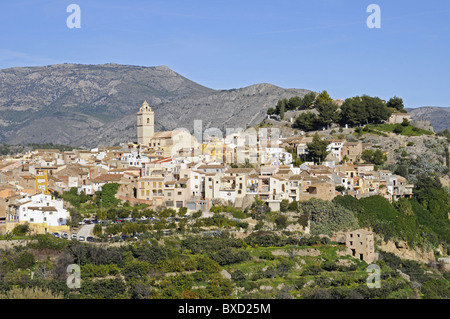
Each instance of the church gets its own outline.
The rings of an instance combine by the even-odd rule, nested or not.
[[[155,132],[154,123],[154,113],[148,103],[145,100],[137,113],[137,141],[139,148],[147,150],[153,158],[161,158],[177,156],[181,152],[191,152],[197,148],[198,148],[198,143],[194,136],[191,135],[187,129],[179,129],[171,131],[167,131]]]

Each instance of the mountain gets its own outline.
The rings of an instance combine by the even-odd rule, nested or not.
[[[436,132],[440,132],[446,129],[450,129],[450,107],[422,107],[418,108],[408,108],[406,109],[409,114],[411,114],[412,119],[419,120],[430,121],[431,124]]]
[[[165,66],[147,67],[112,64],[96,65],[62,64],[42,67],[20,67],[0,70],[0,142],[12,144],[43,143],[54,143],[78,146],[93,147],[99,145],[113,145],[123,142],[136,140],[136,112],[145,99],[155,111],[155,130],[166,130],[183,127],[192,131],[194,120],[202,120],[204,130],[209,127],[226,128],[242,128],[259,123],[265,118],[266,110],[282,98],[287,98],[297,95],[302,96],[311,91],[299,89],[285,89],[269,84],[258,84],[239,89],[225,90],[215,90],[196,83],[184,77]]]

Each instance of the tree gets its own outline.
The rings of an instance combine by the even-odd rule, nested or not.
[[[276,106],[275,113],[276,114],[280,115],[281,119],[283,119],[284,115],[284,113],[288,108],[288,103],[289,103],[287,99],[285,98],[278,101]],[[283,116],[282,118],[281,116],[282,114]]]
[[[315,162],[323,162],[329,153],[327,150],[328,143],[326,140],[322,140],[317,132],[314,134],[312,142],[307,144],[308,151],[308,155],[311,160]]]
[[[285,215],[279,214],[275,219],[275,224],[277,225],[278,229],[282,229],[286,228],[288,219],[287,218]]]
[[[306,131],[310,131],[314,130],[317,124],[317,115],[309,111],[302,113],[298,116],[296,118],[294,122],[293,127],[299,129]]]
[[[299,207],[299,206],[298,202],[294,200],[294,201],[289,204],[288,209],[289,211],[294,212],[298,211]]]
[[[302,103],[300,107],[300,109],[305,109],[309,108],[313,105],[316,98],[316,94],[313,92],[311,92],[307,94],[303,97]]]
[[[374,151],[369,149],[365,149],[361,154],[361,159],[365,161],[364,162],[368,163],[372,163],[373,157],[374,155]]]
[[[289,200],[287,199],[283,199],[280,204],[280,211],[283,212],[287,212],[289,207]]]
[[[316,102],[316,110],[319,112],[318,121],[321,125],[328,127],[330,124],[338,121],[340,116],[339,117],[338,107],[336,103],[332,100],[328,100],[321,102],[317,103],[317,99]]]
[[[402,113],[406,113],[404,106],[403,99],[402,99],[398,97],[394,96],[387,102],[387,107],[390,108],[394,109],[398,112]]]
[[[365,95],[362,98],[367,114],[366,123],[379,123],[388,119],[391,114],[389,110],[384,101],[377,97],[372,97]]]
[[[354,97],[350,98],[347,98],[344,102],[341,107],[341,120],[344,124],[348,124],[352,126],[358,125],[364,123],[367,118],[367,113],[364,102],[361,97]]]
[[[93,234],[96,235],[97,235],[97,236],[102,234],[102,226],[100,224],[96,224],[94,225]]]
[[[376,165],[382,165],[387,159],[386,155],[383,154],[381,150],[377,149],[375,152],[372,150],[365,150],[362,152],[361,157],[366,163],[372,163]]]
[[[281,105],[281,106],[279,110],[280,119],[283,120],[284,118],[284,116],[286,108],[285,104]]]
[[[104,207],[117,206],[120,201],[115,196],[117,192],[120,185],[117,183],[108,183],[103,186],[101,191],[97,193],[97,206],[100,206],[100,200],[101,198],[103,202],[102,204]]]
[[[267,111],[267,115],[271,115],[276,114],[276,109],[272,107],[270,107]]]
[[[365,95],[361,97],[354,97],[346,99],[343,104],[341,108],[341,122],[345,124],[349,124],[353,126],[358,125],[370,123],[379,123],[383,121],[388,119],[391,113],[390,112],[384,101],[377,97],[372,97]]]
[[[322,104],[329,103],[329,102],[333,102],[332,98],[330,96],[326,90],[324,90],[317,96],[314,103],[314,107],[316,108]]]
[[[379,166],[380,165],[385,164],[383,163],[387,160],[387,156],[383,154],[381,150],[377,149],[374,153],[373,156],[372,163]]]
[[[295,97],[290,98],[288,102],[288,109],[291,110],[295,110],[299,108],[302,104],[303,103],[303,99],[302,98],[298,96],[293,96]]]

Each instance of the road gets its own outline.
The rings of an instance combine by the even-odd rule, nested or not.
[[[77,238],[81,237],[79,236],[84,236],[86,240],[87,236],[92,236],[93,227],[94,229],[94,224],[90,224],[88,225],[83,225],[79,230],[77,234]]]

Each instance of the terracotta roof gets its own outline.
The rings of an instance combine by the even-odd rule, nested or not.
[[[103,183],[112,182],[116,182],[121,180],[123,176],[123,174],[104,174],[100,175],[94,179],[91,179],[91,182],[96,183]]]
[[[255,170],[254,168],[229,168],[224,172],[227,174],[248,174]]]
[[[57,209],[55,207],[51,206],[42,206],[38,207],[28,207],[28,209],[38,211],[57,211]]]

